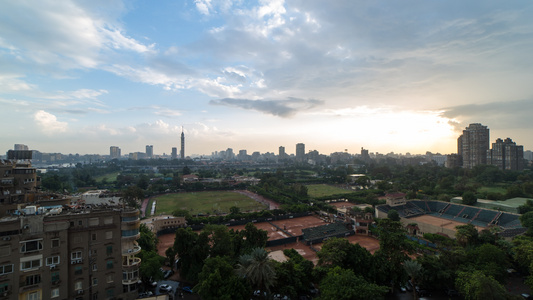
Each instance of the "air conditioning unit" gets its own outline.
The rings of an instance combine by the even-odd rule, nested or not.
[[[82,263],[82,260],[77,260],[78,265],[80,263]]]
[[[72,264],[76,264],[77,261],[76,260],[72,260],[71,263]]]
[[[31,227],[29,225],[25,225],[24,224],[23,229],[28,229]]]
[[[133,249],[128,249],[128,253],[132,253],[133,251]]]
[[[1,239],[5,241],[10,241],[11,239],[11,237],[10,236],[6,236]]]
[[[54,265],[50,265],[50,269],[52,270],[56,268],[56,267],[55,263]]]
[[[82,290],[77,290],[77,293],[78,295],[83,294],[84,291]]]

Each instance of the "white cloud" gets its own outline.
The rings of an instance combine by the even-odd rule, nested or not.
[[[67,131],[67,123],[65,122],[58,121],[56,116],[42,110],[38,110],[34,115],[34,120],[39,127],[42,132],[48,135],[52,135],[58,133],[62,133]]]

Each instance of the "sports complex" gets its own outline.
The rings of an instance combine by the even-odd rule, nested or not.
[[[387,204],[376,207],[376,214],[378,218],[383,218],[387,217],[389,211],[393,209],[398,212],[404,225],[416,223],[418,231],[411,234],[421,236],[425,233],[434,233],[444,234],[450,237],[455,238],[456,226],[468,224],[474,225],[479,231],[491,227],[499,227],[500,230],[499,235],[505,238],[510,238],[527,231],[522,227],[519,219],[520,215],[508,212],[447,202],[426,200],[409,200],[401,199],[396,201],[388,199]]]

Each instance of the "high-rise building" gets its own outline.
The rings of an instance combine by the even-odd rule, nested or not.
[[[121,157],[121,149],[119,147],[115,146],[111,146],[110,149],[110,158],[113,159],[117,159]]]
[[[305,144],[301,143],[297,143],[299,144],[296,144],[296,160],[300,162],[306,161],[305,160]]]
[[[146,156],[148,159],[153,158],[153,145],[146,145]]]
[[[185,159],[185,139],[183,130],[183,126],[182,128],[181,139],[181,146],[180,157],[181,159]]]
[[[497,166],[501,170],[523,170],[524,164],[523,146],[518,145],[509,138],[503,140],[498,138],[495,143],[492,143],[492,149],[487,152],[487,163],[493,165]]]
[[[243,161],[243,160],[247,160],[248,156],[247,154],[247,150],[243,149],[244,150],[239,150],[237,157],[239,161],[240,160]]]
[[[15,144],[14,146],[14,150],[29,150],[27,145],[21,144]]]
[[[173,159],[177,159],[177,149],[176,147],[172,147],[171,158]]]
[[[463,130],[463,135],[458,140],[458,153],[462,158],[462,164],[463,168],[471,169],[476,166],[480,165],[487,164],[487,152],[489,149],[489,129],[478,122],[471,124]]]
[[[278,156],[280,160],[281,159],[287,158],[286,157],[285,147],[283,146],[279,146]]]

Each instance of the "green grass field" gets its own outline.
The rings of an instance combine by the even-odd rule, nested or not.
[[[306,186],[308,190],[308,194],[310,197],[315,198],[332,195],[339,194],[346,194],[351,193],[351,191],[329,185],[323,184],[314,184],[310,185],[306,185]]]
[[[499,186],[493,186],[489,187],[487,186],[483,186],[485,187],[480,187],[477,191],[480,193],[495,193],[506,194],[507,190],[505,187]]]
[[[112,172],[114,173],[110,173],[102,175],[95,177],[95,179],[97,182],[101,182],[104,178],[108,181],[106,182],[113,182],[117,180],[117,176],[121,173],[119,172]]]
[[[239,207],[242,212],[246,212],[267,209],[267,206],[252,199],[244,195],[230,191],[216,191],[212,192],[200,192],[178,193],[162,195],[154,198],[157,202],[156,207],[156,214],[170,214],[176,209],[186,209],[193,215],[200,213],[206,214],[229,213],[230,207],[235,206]]]

